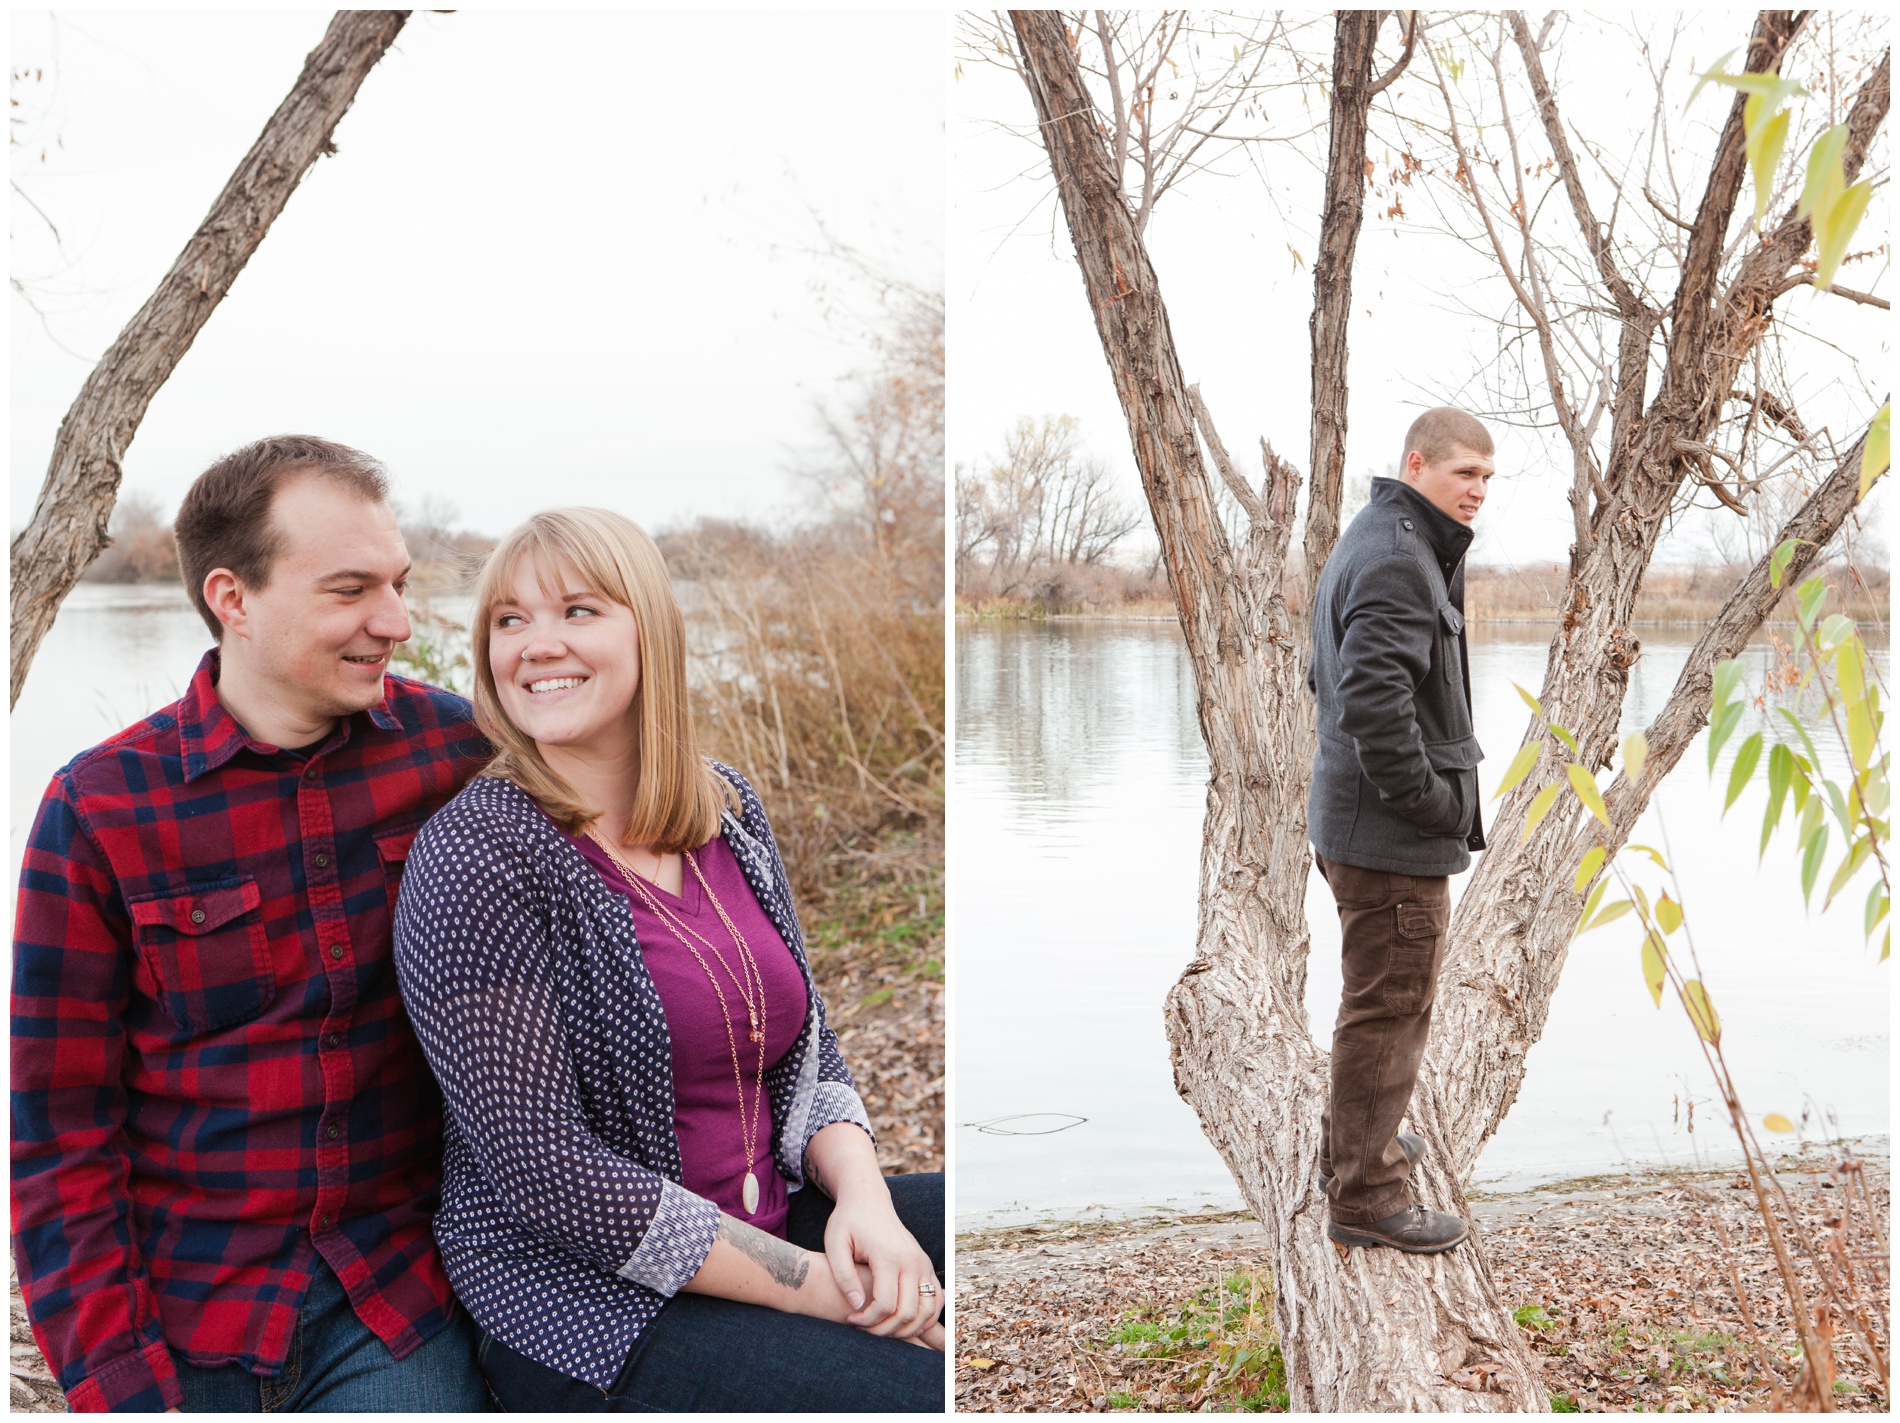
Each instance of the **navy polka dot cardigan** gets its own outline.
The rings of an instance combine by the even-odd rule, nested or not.
[[[615,1378],[640,1331],[699,1269],[717,1234],[720,1210],[683,1187],[673,1116],[670,1040],[660,1001],[644,966],[626,898],[609,888],[523,789],[486,776],[472,781],[424,826],[408,858],[395,923],[395,955],[403,997],[445,1098],[442,1202],[434,1227],[449,1280],[474,1319],[502,1342],[545,1365],[604,1388]],[[742,803],[723,815],[723,834],[754,893],[804,971],[811,1003],[794,1047],[766,1074],[777,1166],[794,1191],[802,1185],[804,1147],[819,1128],[843,1120],[871,1131],[810,972],[782,861],[759,800],[743,776],[715,763]]]

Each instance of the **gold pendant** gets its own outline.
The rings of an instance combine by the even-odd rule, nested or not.
[[[759,1183],[755,1173],[749,1170],[745,1175],[742,1187],[742,1201],[746,1212],[749,1216],[756,1214],[759,1205],[760,1195]]]

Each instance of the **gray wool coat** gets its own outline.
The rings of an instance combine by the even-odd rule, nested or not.
[[[1476,768],[1483,756],[1473,728],[1463,610],[1463,559],[1473,533],[1398,479],[1373,479],[1370,503],[1349,524],[1322,570],[1313,604],[1314,640],[1306,682],[1317,700],[1318,747],[1308,802],[1309,839],[1327,860],[1363,868],[1430,877],[1459,873],[1470,865],[1470,850],[1484,849]]]

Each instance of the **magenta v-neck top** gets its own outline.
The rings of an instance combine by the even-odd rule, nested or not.
[[[689,866],[682,863],[682,892],[677,897],[643,880],[647,893],[723,955],[729,970],[697,939],[691,943],[718,979],[733,1032],[729,1043],[718,997],[704,968],[671,924],[651,911],[596,841],[584,835],[569,837],[607,885],[626,896],[631,909],[641,953],[661,1003],[669,1030],[674,1088],[674,1122],[682,1168],[682,1185],[737,1218],[783,1238],[788,1205],[786,1185],[773,1163],[771,1098],[758,1076],[758,1046],[750,1041],[747,1009],[733,975],[744,973],[732,937]],[[793,1047],[809,1010],[807,991],[800,967],[755,897],[724,838],[719,835],[693,853],[710,888],[747,943],[763,983],[766,1073]],[[758,1112],[750,1161],[731,1056],[737,1047],[746,1123]],[[760,1183],[758,1212],[747,1216],[741,1191],[748,1164]]]

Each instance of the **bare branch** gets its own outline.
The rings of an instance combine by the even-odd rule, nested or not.
[[[1208,412],[1198,383],[1187,386],[1187,394],[1197,427],[1218,471],[1229,490],[1246,513],[1252,525],[1258,526],[1269,522],[1268,510],[1264,501],[1239,474],[1218,435]]]
[[[331,136],[370,71],[391,45],[407,19],[408,11],[338,11],[284,99],[162,281],[95,366],[62,422],[32,520],[12,543],[11,701],[16,701],[35,654],[67,591],[102,550],[124,458],[151,401],[187,352],[318,156],[332,151]]]
[[[1403,24],[1404,42],[1402,53],[1393,66],[1380,78],[1371,85],[1367,93],[1368,100],[1374,98],[1392,84],[1406,68],[1413,56],[1419,27],[1419,12],[1414,10],[1405,13]]]
[[[1857,303],[1873,306],[1885,310],[1891,310],[1889,299],[1834,284],[1825,290],[1830,294]],[[1773,296],[1778,297],[1798,288],[1812,285],[1813,273],[1803,272],[1786,277],[1776,288]]]

